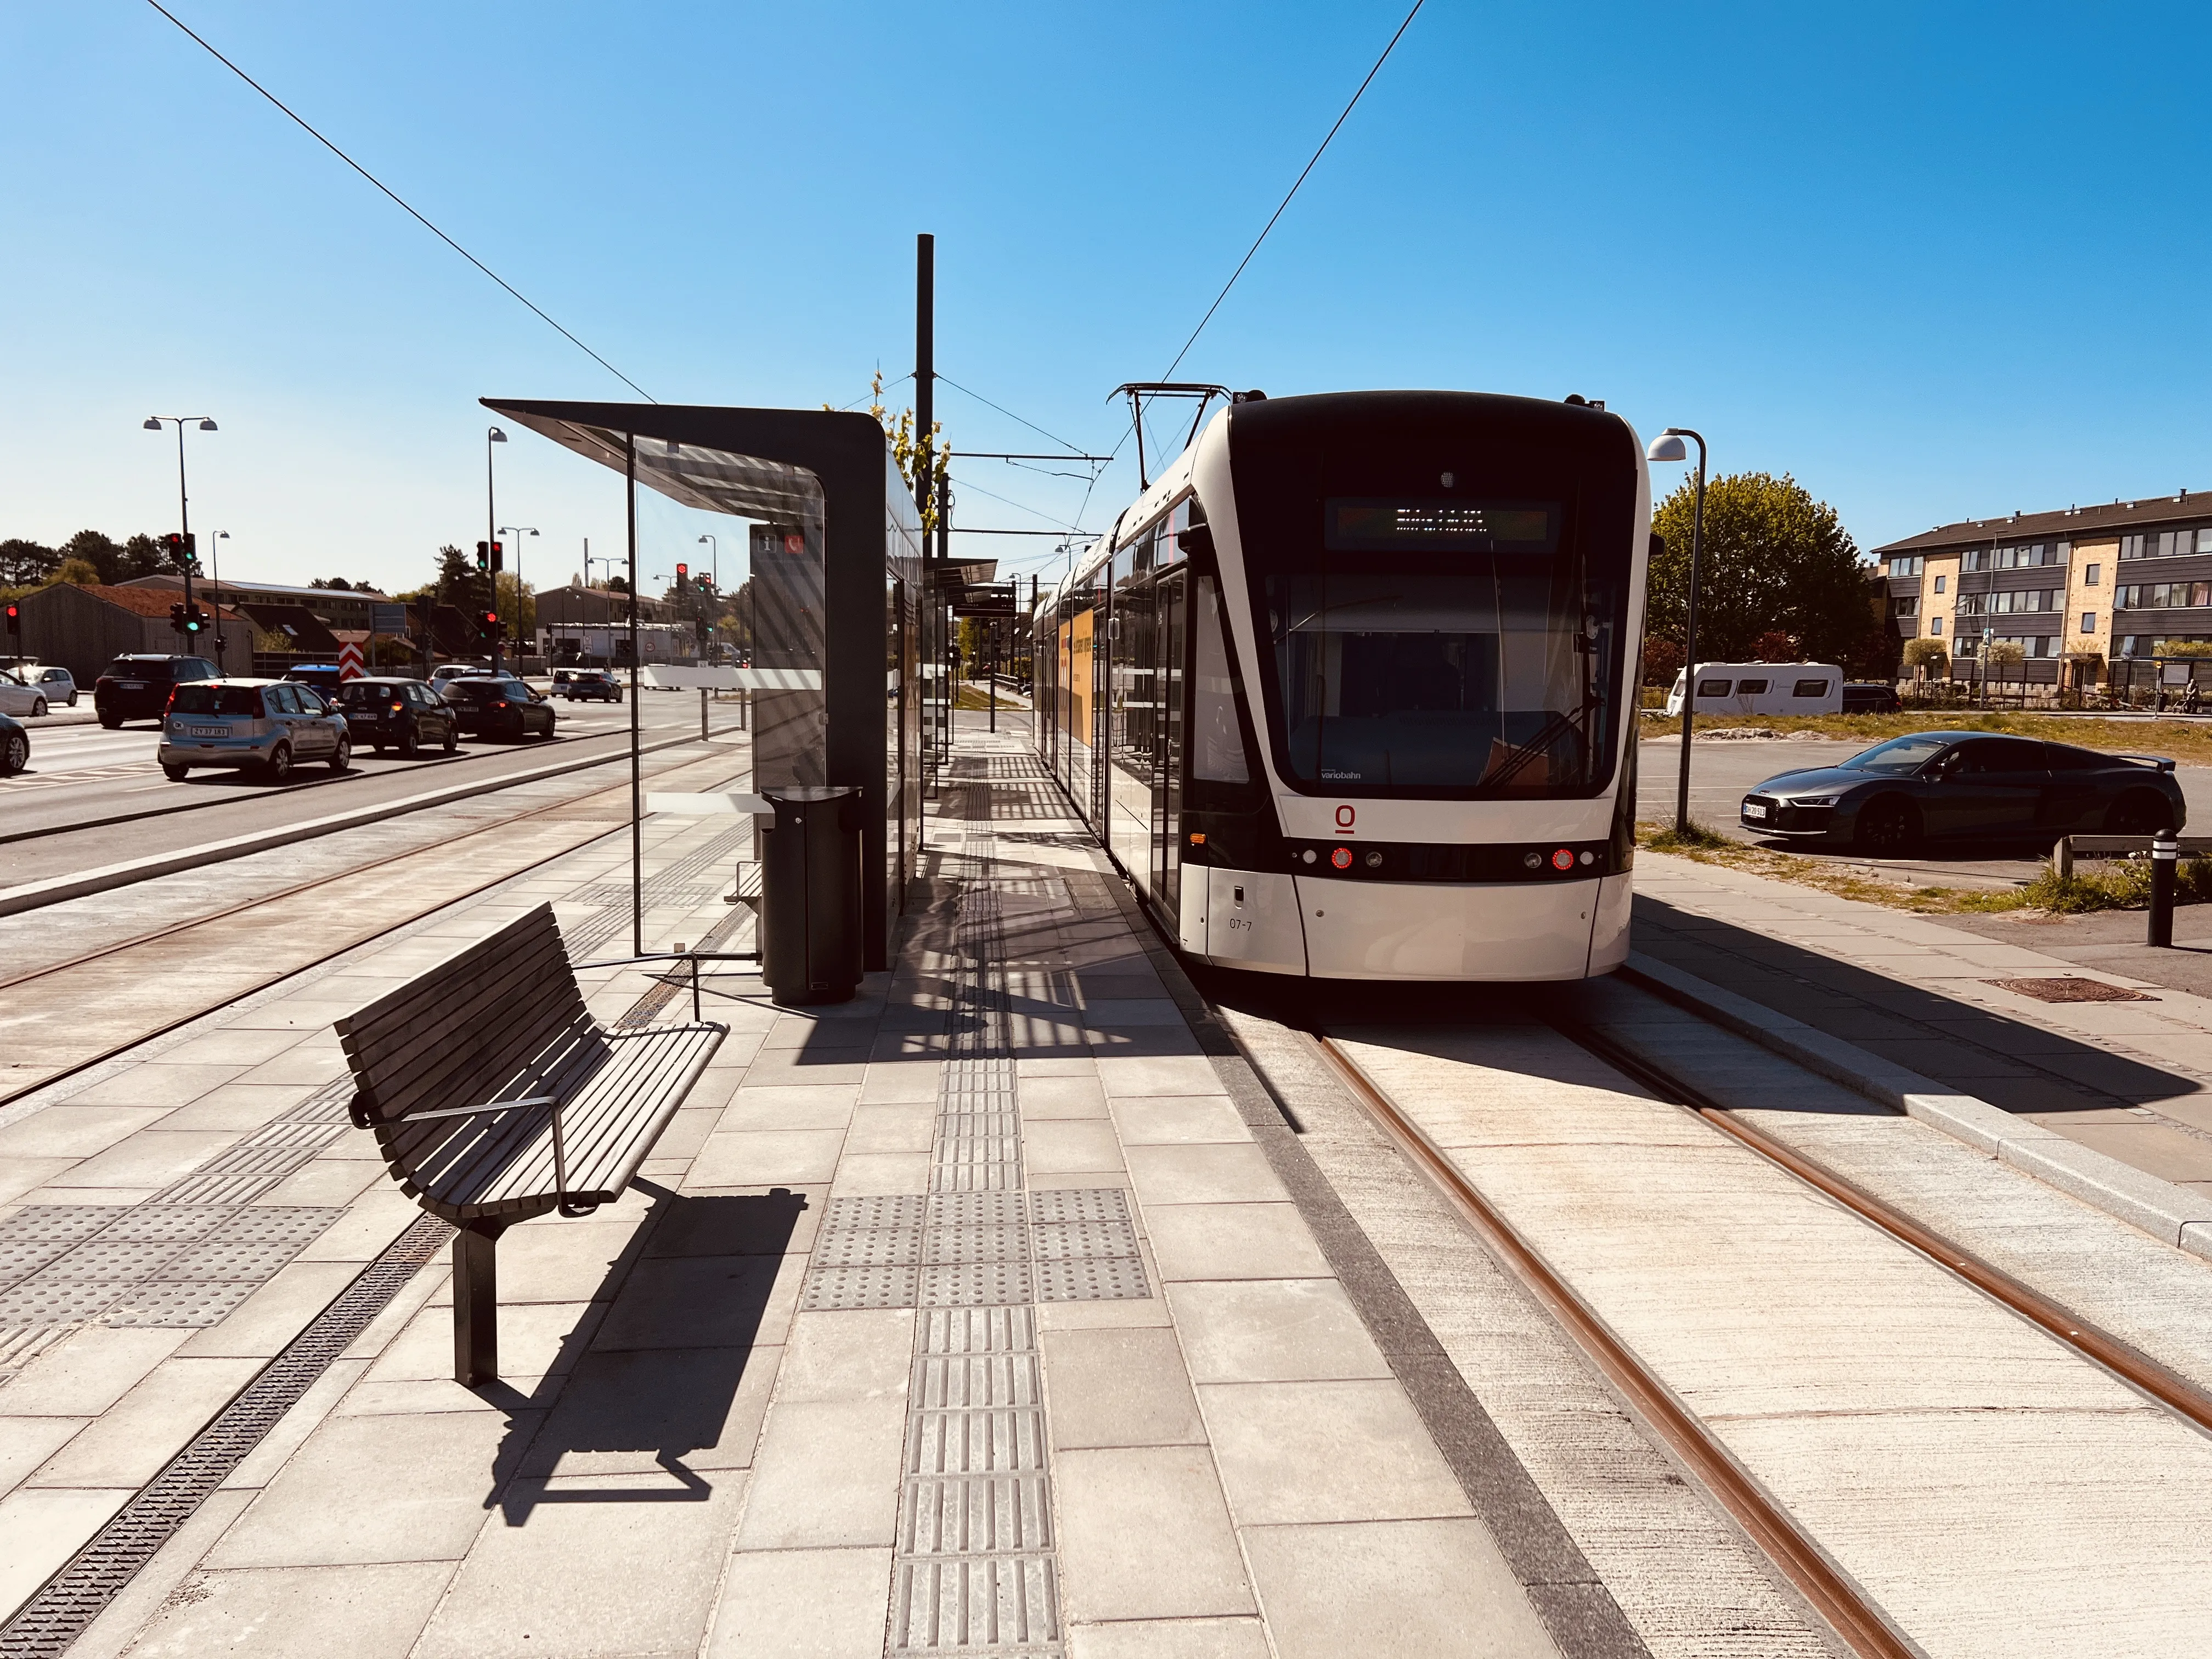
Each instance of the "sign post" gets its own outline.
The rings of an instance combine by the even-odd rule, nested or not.
[[[341,642],[338,655],[339,676],[341,682],[363,678],[365,671],[361,647],[351,641]]]

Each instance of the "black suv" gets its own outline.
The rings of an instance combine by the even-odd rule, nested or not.
[[[359,678],[343,683],[333,697],[356,744],[368,744],[380,755],[391,746],[404,757],[411,757],[434,743],[450,754],[455,750],[460,728],[457,711],[426,684],[415,679]]]
[[[462,732],[520,741],[534,731],[549,739],[554,735],[555,713],[550,703],[517,678],[486,675],[449,679],[441,690]]]
[[[126,654],[114,659],[94,683],[94,704],[101,726],[112,729],[128,720],[162,718],[174,684],[220,678],[218,665],[198,656]]]
[[[582,670],[575,672],[556,688],[571,702],[587,698],[619,703],[623,701],[623,689],[610,673],[602,670]]]

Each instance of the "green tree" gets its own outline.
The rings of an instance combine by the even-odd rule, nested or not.
[[[520,582],[514,573],[504,570],[495,578],[499,595],[495,608],[512,636],[534,645],[537,623],[534,589]]]
[[[49,580],[52,583],[65,583],[79,586],[106,585],[98,569],[88,561],[78,557],[69,557],[64,559]]]
[[[100,585],[113,585],[129,576],[125,548],[103,533],[88,528],[75,533],[60,549],[64,560],[81,560],[95,569]]]
[[[167,546],[150,535],[141,533],[130,537],[123,546],[123,564],[125,580],[149,575],[178,568]]]
[[[1907,670],[1923,671],[1928,677],[1942,677],[1948,670],[1948,656],[1943,642],[1933,638],[1917,638],[1903,642],[1902,664]]]
[[[486,609],[489,590],[488,580],[476,569],[472,558],[455,544],[445,544],[438,550],[439,564],[434,586],[441,602],[468,612]]]
[[[1833,508],[1815,500],[1789,475],[1745,472],[1708,480],[1704,514],[1698,653],[1706,661],[1751,660],[1762,642],[1771,653],[1778,644],[1762,636],[1781,634],[1801,659],[1837,662],[1850,669],[1883,668],[1891,641],[1871,606],[1873,567],[1864,562]],[[1654,512],[1653,526],[1665,544],[1651,568],[1645,622],[1647,638],[1671,642],[1679,656],[1684,640],[1695,484],[1686,480]]]
[[[11,538],[0,542],[0,585],[22,586],[43,581],[60,565],[62,556],[58,550],[24,538]]]

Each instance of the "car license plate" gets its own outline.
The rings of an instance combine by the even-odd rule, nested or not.
[[[123,680],[117,682],[118,688],[125,690],[138,690],[145,689],[145,682]]]
[[[1747,802],[1742,806],[1742,814],[1746,818],[1765,819],[1768,816],[1768,809],[1764,804]]]
[[[222,738],[228,735],[228,727],[193,726],[189,729],[190,735],[198,738]]]

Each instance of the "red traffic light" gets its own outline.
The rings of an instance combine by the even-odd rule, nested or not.
[[[683,583],[688,580],[688,564],[680,562],[676,567],[676,577],[679,585]]]

